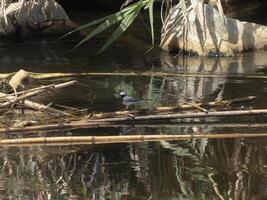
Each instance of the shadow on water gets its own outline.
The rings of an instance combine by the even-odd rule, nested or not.
[[[203,139],[199,140],[172,142],[156,142],[108,145],[1,147],[0,154],[0,199],[119,199],[236,199],[266,199],[267,195],[265,186],[267,182],[266,139],[234,139],[214,140]],[[145,55],[143,50],[148,47],[139,37],[130,34],[102,55],[98,56],[92,54],[102,41],[99,37],[93,45],[88,44],[75,51],[67,51],[76,43],[71,39],[61,43],[57,44],[46,38],[26,39],[15,44],[5,41],[0,42],[0,66],[1,72],[12,72],[22,68],[26,70],[37,72],[127,72],[132,71],[141,72],[145,71],[174,73],[178,76],[128,76],[100,77],[94,76],[77,77],[78,81],[87,86],[80,88],[75,87],[62,91],[63,95],[51,94],[43,103],[53,102],[61,104],[87,108],[91,111],[108,111],[122,109],[121,101],[118,95],[119,91],[126,90],[130,95],[140,98],[153,100],[142,103],[139,107],[170,106],[176,105],[181,100],[192,102],[203,102],[244,97],[253,95],[259,97],[257,101],[244,107],[267,108],[267,94],[266,83],[267,67],[267,52],[248,53],[234,57],[226,58],[210,58],[182,57],[161,52],[157,48]],[[214,118],[208,121],[200,120],[186,120],[182,122],[175,121],[169,124],[154,124],[154,126],[128,126],[117,128],[107,128],[76,130],[63,132],[39,133],[34,133],[28,136],[33,137],[37,135],[104,135],[147,134],[180,134],[250,132],[266,132],[266,117],[245,117],[240,119],[232,118]],[[44,84],[65,80],[60,78],[43,80]],[[24,137],[22,133],[18,137]]]

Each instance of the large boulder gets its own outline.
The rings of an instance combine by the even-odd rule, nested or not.
[[[199,55],[221,54],[226,55],[231,55],[242,52],[260,49],[267,49],[267,26],[259,25],[254,23],[244,22],[228,17],[223,18],[217,10],[209,5],[205,5],[204,8],[205,29],[203,30],[198,16],[193,8],[188,13],[188,26],[182,21],[180,11],[178,6],[174,6],[169,12],[162,29],[161,40],[161,48],[168,51],[179,50],[195,53]]]
[[[21,36],[28,35],[29,33],[54,34],[62,34],[72,30],[75,26],[70,19],[60,4],[59,4],[53,0],[26,1],[15,1],[9,2],[9,0],[4,0],[5,4],[1,5],[0,14],[0,36],[4,36],[13,34]]]

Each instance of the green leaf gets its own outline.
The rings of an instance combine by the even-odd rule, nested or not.
[[[125,16],[126,17],[122,20],[120,25],[108,40],[99,51],[98,53],[100,53],[104,51],[107,48],[116,40],[127,30],[139,13],[141,8],[141,3],[139,6],[132,10],[132,12]]]
[[[121,18],[119,17],[126,14],[129,10],[134,9],[137,5],[138,4],[133,4],[129,6],[114,14],[109,15],[105,17],[98,19],[86,24],[79,27],[73,30],[62,36],[57,40],[59,40],[63,38],[76,32],[89,27],[99,24],[107,20],[115,18]]]
[[[128,15],[130,11],[123,13],[119,15],[115,15],[111,16],[104,22],[95,29],[83,39],[73,48],[76,48],[85,42],[89,40],[96,35],[102,32],[113,25],[120,22],[122,20]]]
[[[89,27],[103,22],[104,21],[110,18],[115,17],[121,15],[122,11],[120,12],[119,12],[115,14],[110,15],[100,19],[92,21],[92,22],[86,24],[79,27],[75,29],[60,37],[58,40],[60,40],[76,32]]]

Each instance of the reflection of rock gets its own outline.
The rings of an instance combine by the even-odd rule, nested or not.
[[[181,49],[189,52],[193,52],[199,55],[208,55],[211,53],[217,53],[219,52],[225,55],[251,50],[267,48],[267,27],[255,24],[254,23],[242,22],[231,18],[225,17],[226,25],[226,30],[224,24],[224,23],[218,11],[210,6],[205,4],[205,17],[206,37],[201,28],[201,23],[193,9],[189,10],[188,19],[189,23],[188,28],[188,34],[181,33],[177,30],[183,25],[178,6],[173,7],[165,21],[165,25],[162,30],[161,43],[161,48],[170,51],[177,49]],[[181,29],[184,30],[184,27]]]
[[[3,35],[15,34],[16,36],[25,35],[32,33],[55,34],[61,34],[71,30],[74,28],[74,24],[70,21],[66,13],[62,7],[58,3],[53,0],[27,1],[19,1],[11,3],[7,1],[2,1],[3,5],[1,5],[0,14],[0,36]]]
[[[180,99],[182,98],[194,100],[213,99],[215,98],[219,100],[223,97],[223,89],[228,75],[239,74],[246,74],[250,75],[254,73],[257,67],[267,66],[267,52],[247,53],[240,56],[220,58],[194,57],[190,58],[190,57],[185,58],[181,57],[172,56],[166,52],[161,53],[161,68],[166,71],[188,75],[191,76],[171,77],[172,78],[166,77],[165,80],[165,87],[169,87],[166,92],[174,94],[180,94],[176,97]]]

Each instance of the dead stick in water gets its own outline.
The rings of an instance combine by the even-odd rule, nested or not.
[[[168,141],[188,140],[197,139],[204,139],[202,138],[211,139],[221,139],[244,138],[267,137],[267,133],[246,133],[248,134],[240,133],[232,133],[230,134],[203,134],[191,135],[193,134],[187,135],[134,135],[112,136],[83,136],[49,137],[28,138],[16,139],[6,139],[0,140],[0,145],[17,144],[34,144],[65,143],[73,144],[77,143],[84,144],[95,144],[128,143],[142,142],[163,141],[161,140]]]
[[[237,98],[228,100],[216,101],[204,103],[197,103],[193,105],[179,105],[172,107],[157,107],[153,110],[144,109],[142,110],[119,111],[102,113],[97,113],[92,115],[93,118],[107,118],[119,116],[126,116],[131,114],[134,115],[141,115],[145,113],[148,114],[162,112],[160,113],[167,112],[171,112],[180,111],[191,110],[195,108],[196,106],[198,107],[202,107],[204,106],[212,108],[216,107],[227,106],[232,104],[236,104],[250,102],[256,99],[256,97],[254,96],[246,96],[248,97]],[[207,110],[205,109],[204,109],[205,111]]]
[[[97,122],[72,122],[70,123],[63,123],[44,125],[39,125],[24,127],[14,127],[0,128],[0,134],[11,133],[27,133],[39,131],[46,131],[57,130],[76,129],[80,129],[93,127],[96,128],[99,126],[107,125],[111,123]]]
[[[12,97],[17,96],[22,94],[22,95],[27,93],[36,91],[46,89],[50,89],[55,87],[55,84],[51,84],[46,86],[41,86],[39,87],[26,90],[24,90],[22,91],[9,94],[7,94],[1,93],[0,99],[2,99],[7,98],[11,96]]]
[[[57,109],[41,104],[37,103],[27,100],[26,100],[23,102],[26,107],[39,111],[47,113],[54,114],[56,116],[67,116],[69,117],[74,115],[71,114]]]
[[[238,75],[222,74],[218,74],[198,73],[180,73],[160,72],[147,71],[145,72],[126,72],[118,73],[120,72],[115,73],[111,72],[104,72],[96,73],[98,72],[78,73],[38,73],[28,72],[33,78],[42,79],[66,77],[85,76],[96,76],[94,77],[100,76],[98,77],[105,76],[111,76],[138,77],[142,77],[140,76],[147,77],[152,77],[150,76],[159,77],[193,77],[214,78],[244,78],[263,79],[267,79],[267,76],[263,75],[250,75],[242,74]],[[5,73],[7,74],[0,73],[0,78],[6,78],[14,74],[15,73]]]
[[[25,133],[23,134],[41,131],[63,130],[79,129],[90,128],[103,128],[108,127],[113,128],[126,127],[130,127],[132,126],[138,128],[142,128],[146,127],[153,128],[159,128],[166,127],[164,128],[176,127],[199,126],[220,127],[226,127],[245,128],[243,127],[252,128],[262,128],[267,127],[266,123],[256,123],[251,124],[247,123],[213,123],[208,122],[200,123],[202,122],[196,123],[191,123],[193,122],[187,123],[188,122],[166,124],[166,123],[161,124],[157,123],[157,124],[152,123],[148,124],[139,124],[131,125],[123,123],[119,124],[107,123],[97,122],[91,123],[93,122],[71,122],[69,123],[52,124],[48,125],[38,125],[22,127],[20,127],[0,128],[0,134],[11,133]]]
[[[71,114],[66,112],[53,108],[50,107],[42,104],[36,103],[32,101],[28,100],[24,100],[22,105],[23,105],[23,107],[29,108],[35,110],[48,113],[50,114],[54,114],[56,116],[64,116],[69,117],[74,115]],[[12,96],[5,97],[9,100],[12,101],[17,98],[13,96]],[[6,94],[0,93],[0,98],[4,95]]]
[[[254,109],[250,110],[241,110],[221,111],[215,111],[207,113],[199,112],[189,113],[185,113],[165,114],[152,115],[142,116],[129,117],[111,118],[110,118],[90,120],[92,122],[121,122],[131,122],[133,123],[148,120],[146,121],[153,120],[165,120],[178,119],[193,118],[197,118],[218,117],[239,116],[261,115],[267,115],[267,109]]]
[[[15,103],[19,101],[21,101],[25,99],[30,98],[46,91],[48,90],[44,89],[41,89],[39,90],[33,91],[25,94],[21,96],[14,98],[11,100],[7,102],[0,104],[0,108],[7,107],[14,104]],[[55,85],[54,86],[54,87],[49,88],[51,89],[58,89],[66,87],[77,83],[77,81],[73,80],[75,81],[71,81]]]
[[[184,101],[185,100],[178,100],[181,102],[185,104],[190,105],[195,108],[197,108],[197,109],[206,113],[208,113],[208,110],[201,107],[199,105]]]
[[[267,109],[254,109],[256,110],[238,111],[225,111],[209,112],[208,114],[200,112],[196,113],[181,113],[175,114],[155,115],[141,116],[137,116],[133,118],[126,117],[122,118],[109,118],[93,120],[89,120],[73,121],[68,123],[54,124],[46,125],[30,126],[32,127],[14,128],[10,127],[8,128],[0,128],[0,134],[7,133],[11,133],[41,131],[57,130],[64,129],[78,129],[91,127],[95,127],[107,125],[128,124],[139,124],[145,123],[145,121],[169,120],[174,119],[197,118],[215,117],[238,116],[261,115],[267,115]]]
[[[147,71],[145,72],[115,72],[117,73],[111,72],[104,72],[96,73],[98,72],[78,73],[37,73],[27,72],[35,78],[42,79],[50,78],[63,77],[85,76],[118,76],[133,77],[131,76],[142,77],[140,76],[149,77],[153,76],[156,77],[203,77],[212,78],[216,77],[221,78],[246,78],[263,79],[267,79],[267,76],[263,75],[249,75],[243,74],[239,75],[219,74],[198,73],[180,73],[160,72]]]
[[[263,115],[267,115],[267,109],[259,109],[257,110],[247,110],[238,111],[240,110],[210,112],[208,113],[181,113],[175,114],[155,115],[141,116],[137,116],[133,118],[129,117],[119,118],[108,118],[104,119],[88,120],[74,121],[67,123],[55,124],[34,126],[21,128],[0,128],[0,134],[7,133],[15,133],[39,131],[59,130],[62,129],[79,129],[91,127],[95,127],[107,125],[127,124],[138,124],[146,122],[144,121],[149,121],[178,119],[193,118],[215,117],[238,116]]]

